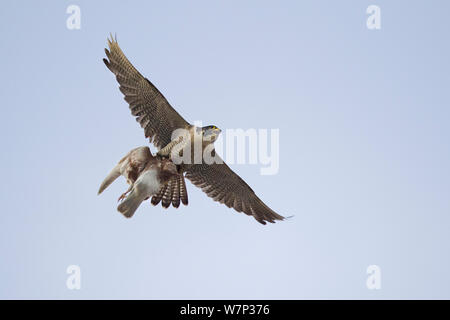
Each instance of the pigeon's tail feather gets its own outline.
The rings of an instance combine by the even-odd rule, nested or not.
[[[131,192],[123,202],[118,206],[117,210],[125,216],[125,217],[130,218],[134,215],[135,212],[143,201],[144,201],[146,197],[139,196],[135,190],[134,188]]]

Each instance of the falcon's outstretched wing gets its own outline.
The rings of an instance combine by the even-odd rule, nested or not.
[[[111,38],[108,41],[109,50],[105,49],[108,59],[103,59],[104,63],[115,76],[120,85],[120,91],[124,94],[124,98],[129,104],[132,113],[145,131],[145,135],[159,149],[167,145],[171,140],[171,136],[173,131],[179,128],[185,128],[190,125],[171,106],[165,98],[151,82],[140,74],[128,60],[120,48],[116,40]]]
[[[260,200],[247,183],[234,172],[222,161],[222,163],[204,164],[196,164],[189,167],[186,172],[186,177],[195,185],[200,188],[210,197],[214,200],[224,204],[229,207],[234,209],[239,212],[243,212],[254,217],[259,223],[266,224],[266,221],[273,223],[277,220],[284,220],[284,217],[278,214],[272,210]]]

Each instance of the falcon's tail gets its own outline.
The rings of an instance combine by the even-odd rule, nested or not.
[[[125,217],[130,218],[132,217],[137,209],[140,205],[145,199],[145,196],[141,196],[133,189],[131,192],[123,202],[118,206],[117,210],[125,216]]]
[[[174,176],[166,185],[162,187],[158,194],[154,195],[151,200],[151,203],[156,206],[162,201],[162,206],[167,209],[171,203],[173,207],[178,208],[180,204],[180,200],[184,205],[188,205],[188,198],[186,186],[184,177],[181,173],[179,176]]]
[[[114,181],[121,175],[120,172],[120,163],[115,166],[104,180],[101,185],[98,191],[98,194],[100,194]]]

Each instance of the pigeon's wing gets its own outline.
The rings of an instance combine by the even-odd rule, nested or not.
[[[106,54],[108,59],[103,59],[104,63],[115,76],[120,86],[119,89],[125,95],[124,99],[128,102],[132,114],[140,124],[145,131],[145,135],[159,149],[167,145],[171,140],[173,131],[180,128],[187,128],[189,124],[169,103],[156,87],[146,78],[139,73],[123,53],[115,39],[108,39],[109,50],[105,49]]]
[[[266,221],[273,223],[277,220],[282,220],[285,218],[278,214],[268,207],[255,193],[245,181],[234,172],[219,158],[220,160],[212,164],[196,164],[189,167],[186,172],[186,178],[190,180],[193,184],[200,188],[210,197],[214,200],[224,204],[229,207],[234,209],[239,212],[243,212],[254,217],[259,223],[266,224]]]
[[[127,164],[124,170],[125,172],[123,173],[128,182],[134,183],[138,178],[149,162],[153,157],[148,146],[139,147],[134,149],[129,152],[127,160]]]
[[[102,183],[99,189],[98,194],[102,193],[105,189],[121,175],[125,177],[128,183],[134,183],[140,174],[152,157],[149,147],[145,146],[143,147],[139,147],[132,150],[125,155],[111,171]]]

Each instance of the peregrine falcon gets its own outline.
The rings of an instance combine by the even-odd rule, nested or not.
[[[202,144],[203,148],[209,147],[216,160],[214,163],[197,162],[177,164],[178,175],[171,178],[167,184],[162,187],[158,194],[153,196],[151,201],[154,206],[161,201],[163,207],[169,207],[171,203],[175,207],[180,206],[180,200],[185,206],[188,202],[184,176],[196,186],[200,188],[212,199],[253,217],[262,224],[269,222],[273,223],[277,220],[286,219],[272,210],[258,197],[249,185],[226,165],[214,151],[214,142],[222,131],[215,126],[208,126],[201,128],[197,128],[186,121],[169,103],[159,90],[133,66],[124,54],[115,39],[111,37],[108,41],[109,50],[105,49],[107,59],[103,59],[104,63],[115,76],[119,84],[120,91],[124,94],[124,98],[129,105],[131,113],[144,130],[145,136],[159,149],[158,157],[170,156],[172,150],[179,142],[172,139],[172,135],[175,130],[183,129],[190,134],[200,134],[206,142]]]

